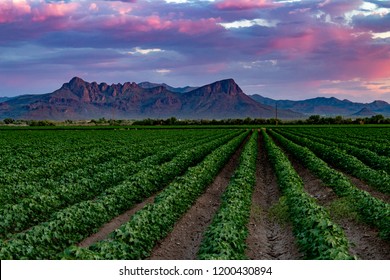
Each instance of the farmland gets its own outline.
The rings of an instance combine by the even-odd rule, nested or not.
[[[131,129],[0,129],[0,259],[390,259],[390,129],[386,127],[310,126],[249,127],[238,126],[229,128]]]

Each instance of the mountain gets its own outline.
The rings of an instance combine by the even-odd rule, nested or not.
[[[287,109],[307,115],[312,115],[335,116],[339,115],[344,116],[359,116],[363,113],[369,116],[379,114],[386,116],[390,116],[390,104],[384,101],[379,101],[379,100],[369,103],[362,103],[352,102],[346,99],[340,100],[334,97],[327,98],[323,97],[319,97],[315,98],[298,101],[284,100],[276,100],[258,95],[251,95],[251,98],[262,104],[263,104],[275,107],[276,106],[281,109]]]
[[[4,102],[12,98],[6,97],[0,97],[0,102]]]
[[[376,113],[366,107],[364,107],[364,108],[353,114],[352,115],[352,116],[357,117],[370,117],[378,114],[376,114]]]
[[[181,93],[183,93],[191,91],[197,88],[198,87],[185,86],[187,87],[178,87],[178,88],[170,86],[164,83],[161,84],[148,82],[142,82],[137,84],[142,88],[146,89],[150,89],[155,87],[162,86],[166,88],[168,90],[172,92]]]
[[[127,82],[123,84],[89,83],[78,77],[74,77],[70,81],[54,92],[40,95],[22,95],[0,103],[0,119],[11,117],[17,119],[77,120],[98,118],[123,119],[168,118],[173,116],[180,119],[214,119],[237,118],[271,118],[275,116],[275,109],[271,106],[260,104],[245,94],[233,79],[227,79],[187,91],[183,90],[178,92],[172,91],[172,87],[160,84],[144,83],[139,84]],[[278,110],[278,118],[289,119],[296,119],[304,116],[289,110]]]

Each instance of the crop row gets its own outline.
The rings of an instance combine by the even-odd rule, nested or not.
[[[341,137],[341,138],[345,137],[351,139],[355,141],[365,141],[383,144],[390,145],[390,131],[388,126],[378,127],[347,127],[343,126],[339,127],[337,126],[327,127],[323,127],[320,129],[305,127],[307,128],[299,128],[300,131],[306,131],[309,135],[314,134],[318,135],[319,134],[335,136],[337,138]]]
[[[314,153],[325,161],[358,178],[366,182],[370,185],[376,188],[380,191],[386,193],[390,193],[390,175],[385,172],[378,171],[371,168],[366,165],[359,160],[355,157],[350,155],[343,151],[332,146],[322,144],[317,141],[313,141],[307,138],[301,137],[296,136],[290,133],[284,131],[278,130],[281,134],[285,136],[289,139],[297,143],[307,147],[314,152]]]
[[[309,128],[304,129],[304,128],[295,129],[294,132],[301,132],[307,135],[318,136],[324,139],[333,141],[342,142],[364,149],[368,149],[373,152],[377,153],[378,155],[390,157],[390,147],[388,143],[380,141],[378,137],[387,138],[383,135],[386,135],[387,129],[380,129],[372,130],[373,134],[371,135],[371,139],[366,138],[366,139],[357,138],[356,136],[365,131],[364,129],[356,129],[348,128],[350,129],[344,127],[343,129],[331,128],[327,129],[325,128],[321,129]],[[291,131],[291,129],[285,129],[287,130]]]
[[[144,169],[118,185],[108,189],[105,193],[95,199],[81,202],[71,206],[53,214],[51,220],[35,226],[24,232],[13,235],[11,239],[4,242],[0,252],[0,259],[49,259],[56,258],[66,247],[79,242],[97,230],[102,225],[121,213],[132,207],[136,203],[141,201],[147,197],[161,189],[173,179],[181,174],[191,166],[196,164],[212,151],[237,135],[243,133],[239,131],[203,145],[194,147],[184,151],[177,155],[172,160],[161,165]]]
[[[390,176],[390,158],[385,156],[381,156],[374,152],[368,149],[360,147],[356,141],[354,145],[344,143],[348,137],[340,137],[336,139],[332,138],[332,140],[327,140],[322,137],[318,135],[310,135],[302,133],[298,133],[294,132],[293,134],[300,137],[305,137],[311,140],[325,145],[330,147],[334,147],[355,157],[370,167],[376,170],[381,170],[385,172]]]
[[[88,135],[84,135],[84,138],[79,139],[83,148],[81,152],[79,148],[74,147],[64,144],[59,138],[53,145],[57,143],[65,148],[57,153],[46,153],[52,150],[50,146],[44,148],[44,152],[39,151],[40,146],[35,143],[31,143],[31,147],[25,149],[19,152],[9,153],[3,156],[17,161],[18,154],[28,154],[32,151],[38,150],[42,155],[40,158],[29,158],[31,162],[38,161],[34,165],[24,169],[7,172],[0,172],[0,200],[1,204],[10,203],[37,191],[42,188],[52,188],[53,180],[66,184],[74,181],[75,174],[80,173],[87,172],[89,176],[94,173],[93,169],[109,160],[114,159],[125,162],[132,161],[137,161],[147,156],[158,152],[161,147],[169,146],[171,142],[179,141],[184,143],[190,141],[192,133],[189,131],[187,136],[182,133],[173,134],[155,133],[161,137],[148,134],[142,137],[143,134],[138,134],[126,132],[121,133],[110,143],[104,138],[96,137],[102,141],[96,144],[96,140],[89,142]],[[24,139],[27,143],[30,139]],[[196,134],[197,138],[202,135]],[[44,163],[39,163],[40,159]]]
[[[285,196],[289,211],[289,216],[293,226],[293,230],[299,247],[308,259],[349,259],[353,258],[349,253],[349,244],[342,229],[332,221],[329,214],[323,207],[319,206],[313,198],[305,192],[302,180],[292,166],[289,160],[282,150],[275,144],[265,131],[263,131],[266,149],[275,171],[279,186],[282,192],[283,196]]]
[[[226,144],[216,149],[210,154],[199,164],[191,168],[182,176],[176,179],[156,197],[153,204],[149,204],[135,214],[128,223],[123,225],[112,233],[109,239],[99,242],[93,245],[88,249],[78,248],[74,246],[66,250],[66,258],[87,259],[143,259],[148,257],[156,242],[164,237],[170,232],[177,221],[191,206],[196,199],[213,180],[213,179],[228,160],[240,144],[248,136],[248,132],[238,136]]]
[[[305,147],[303,147],[285,138],[279,134],[271,131],[271,135],[290,153],[300,161],[307,168],[321,179],[325,185],[333,189],[336,194],[341,197],[351,196],[355,210],[360,214],[361,219],[380,230],[380,235],[385,239],[390,239],[390,208],[389,204],[371,196],[368,192],[361,190],[354,186],[346,176],[340,172],[328,166],[326,162],[317,157],[312,151]]]
[[[225,260],[234,259],[246,259],[245,253],[246,245],[246,239],[248,235],[247,225],[249,221],[253,189],[256,179],[256,161],[258,149],[258,132],[255,131],[246,145],[241,155],[239,165],[231,179],[222,197],[221,205],[218,211],[215,215],[210,225],[204,234],[203,239],[198,254],[199,259],[221,259]]]
[[[180,145],[179,141],[169,143],[173,148],[166,146],[165,150],[160,147],[161,152],[146,158],[138,162],[130,161],[123,164],[119,164],[111,161],[103,165],[102,172],[89,175],[83,173],[74,175],[75,183],[53,182],[52,186],[44,192],[38,190],[33,195],[23,199],[16,204],[8,204],[0,208],[0,236],[6,236],[28,228],[33,225],[47,220],[51,214],[58,210],[63,208],[85,200],[92,199],[108,188],[116,185],[127,178],[143,169],[160,164],[171,159],[182,150],[188,149],[195,145],[199,145],[211,141],[214,136],[199,141]]]

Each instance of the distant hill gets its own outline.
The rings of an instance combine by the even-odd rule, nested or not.
[[[195,89],[197,89],[197,87],[185,86],[187,87],[173,87],[168,85],[164,83],[161,84],[148,82],[142,82],[137,84],[144,89],[150,89],[155,87],[162,86],[166,88],[168,90],[172,92],[181,93],[189,92]]]
[[[7,97],[0,97],[0,103],[3,102],[7,101],[8,100],[12,98]]]
[[[232,78],[220,81],[193,89],[189,87],[177,89],[164,84],[154,84],[147,82],[139,84],[128,82],[123,84],[89,83],[78,77],[74,77],[54,92],[40,95],[22,95],[0,103],[0,119],[8,118],[23,119],[33,119],[64,120],[68,119],[77,120],[101,118],[122,119],[167,118],[172,117],[186,119],[216,119],[239,118],[271,118],[275,116],[275,108],[272,106],[260,104],[245,94]],[[303,118],[302,114],[282,109],[277,111],[280,119],[292,119]]]
[[[376,113],[375,112],[371,110],[366,107],[364,107],[364,108],[353,114],[352,115],[352,116],[361,117],[370,117],[376,115]]]
[[[352,102],[346,99],[340,100],[334,97],[327,98],[323,97],[319,97],[315,98],[298,101],[284,100],[276,100],[258,95],[251,95],[250,97],[262,104],[263,104],[275,107],[276,106],[281,109],[287,109],[307,115],[338,116],[336,115],[347,116],[370,116],[380,114],[386,116],[390,116],[390,104],[384,101],[379,101],[379,100],[369,103],[362,103]]]

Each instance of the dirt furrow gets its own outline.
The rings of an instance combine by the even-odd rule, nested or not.
[[[243,143],[216,177],[212,184],[209,185],[204,193],[198,198],[194,204],[183,216],[176,224],[171,233],[157,244],[153,250],[149,259],[156,260],[187,260],[196,259],[197,253],[202,239],[203,233],[211,222],[213,217],[220,205],[220,198],[227,186],[234,171],[238,165],[240,155],[246,141]]]
[[[118,228],[122,225],[128,222],[135,213],[143,208],[146,204],[153,203],[154,199],[157,193],[138,204],[137,204],[127,211],[120,215],[114,218],[110,221],[102,226],[99,231],[93,234],[76,245],[83,248],[88,247],[97,242],[108,238],[109,234]]]
[[[357,213],[355,213],[349,205],[348,199],[344,198],[338,198],[331,189],[325,186],[322,181],[296,160],[292,159],[293,165],[295,169],[301,177],[304,183],[305,190],[313,197],[317,200],[319,204],[329,209],[332,219],[342,227],[350,244],[351,254],[356,255],[359,259],[368,260],[386,260],[390,259],[390,243],[378,237],[378,231],[359,221]]]
[[[301,259],[301,254],[297,247],[292,231],[291,225],[287,222],[283,208],[283,203],[280,199],[280,194],[277,183],[276,177],[273,171],[264,148],[261,134],[259,134],[259,150],[257,162],[256,183],[252,199],[252,206],[249,225],[249,235],[247,239],[247,249],[246,254],[251,259],[267,259],[271,260],[275,259],[288,260]]]
[[[350,175],[344,173],[344,175],[348,177],[353,184],[360,189],[366,191],[372,195],[372,196],[381,200],[387,203],[390,203],[390,195],[383,193],[377,190],[373,187],[367,184],[361,180],[357,178]]]

